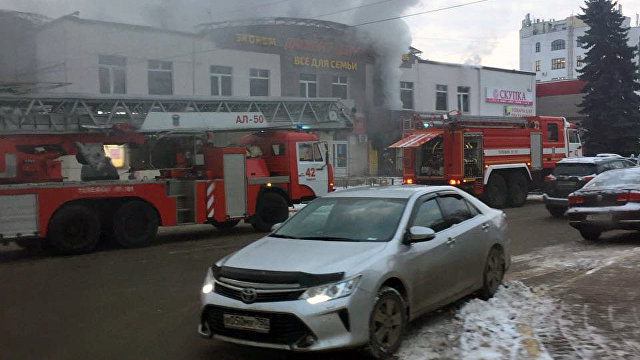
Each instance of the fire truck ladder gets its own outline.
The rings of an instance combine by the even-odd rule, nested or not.
[[[464,115],[460,115],[443,118],[443,114],[421,113],[417,113],[412,117],[405,120],[404,127],[405,130],[410,130],[415,129],[416,123],[431,124],[434,126],[457,125],[461,127],[470,128],[478,127],[479,128],[504,128],[525,127],[529,126],[530,122],[527,118],[517,117],[486,116]]]
[[[118,124],[125,124],[137,129],[141,127],[150,112],[200,112],[204,113],[261,112],[265,119],[265,128],[301,128],[315,130],[331,130],[352,128],[352,121],[344,104],[338,99],[264,98],[221,98],[177,97],[87,96],[71,96],[62,93],[61,95],[5,96],[0,97],[0,135],[41,133],[46,134],[72,133],[98,131],[102,129],[109,129]]]

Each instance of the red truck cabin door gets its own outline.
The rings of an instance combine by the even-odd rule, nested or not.
[[[319,197],[328,194],[328,167],[321,147],[319,142],[298,142],[296,145],[297,167],[298,173],[298,183],[308,187],[313,191],[316,197]]]

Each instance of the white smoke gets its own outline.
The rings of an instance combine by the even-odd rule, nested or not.
[[[482,58],[491,55],[497,44],[497,39],[492,41],[475,41],[469,44],[465,50],[465,54],[461,57],[461,61],[466,65],[475,65],[477,66],[482,65]]]
[[[107,3],[95,0],[0,0],[0,8],[39,13],[55,18],[79,10],[81,18],[104,20],[146,25],[168,29],[187,31],[194,31],[198,24],[219,21],[278,16],[308,18],[331,21],[352,25],[357,25],[373,21],[404,15],[409,9],[417,4],[419,0],[212,0],[143,0],[139,1],[121,0],[111,0]],[[401,72],[399,68],[403,54],[407,53],[412,41],[409,26],[400,19],[355,27],[364,39],[368,39],[377,54],[377,64],[384,86],[384,90],[387,106],[393,109],[401,108],[399,84]]]

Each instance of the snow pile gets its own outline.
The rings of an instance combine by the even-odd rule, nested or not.
[[[442,359],[491,360],[496,359],[532,359],[541,360],[552,359],[537,335],[536,328],[540,322],[559,315],[555,302],[550,298],[536,296],[530,289],[520,282],[509,282],[498,290],[495,296],[488,301],[473,299],[465,303],[456,311],[454,305],[449,307],[450,316],[447,315],[447,309],[418,320],[417,328],[410,327],[408,336],[398,354],[399,359],[413,360]]]
[[[463,332],[460,338],[461,359],[552,359],[535,333],[535,320],[547,318],[558,311],[554,303],[550,298],[537,297],[530,289],[520,282],[510,282],[507,287],[501,287],[494,298],[487,301],[476,299],[471,300],[460,309],[457,316],[463,323]]]

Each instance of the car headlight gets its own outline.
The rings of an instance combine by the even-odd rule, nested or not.
[[[215,285],[213,274],[211,269],[210,267],[207,271],[207,275],[206,275],[204,283],[202,287],[202,292],[203,294],[207,294],[211,293],[214,289]]]
[[[356,288],[361,276],[357,276],[349,279],[334,283],[319,286],[307,289],[300,297],[300,299],[304,299],[310,304],[317,304],[325,302],[329,300],[345,297],[351,295]]]

